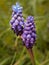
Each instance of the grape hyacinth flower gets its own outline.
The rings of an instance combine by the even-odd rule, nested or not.
[[[35,42],[36,38],[36,31],[35,27],[34,18],[32,16],[28,16],[28,19],[27,17],[26,21],[24,25],[23,34],[21,36],[23,42],[23,46],[24,44],[27,50],[30,55],[30,59],[31,59],[33,65],[37,65],[35,64],[34,55],[32,49],[33,46]]]
[[[34,19],[32,16],[28,16],[28,17],[24,25],[24,28],[22,36],[23,44],[26,44],[24,45],[28,48],[32,48],[33,44],[34,45],[36,38],[36,32],[35,28]]]
[[[15,3],[17,4],[12,6],[12,12],[13,10],[12,15],[12,17],[10,21],[10,24],[11,28],[17,36],[20,36],[23,42],[23,43],[27,49],[30,55],[31,60],[33,65],[35,65],[33,52],[32,49],[33,46],[35,42],[36,38],[36,32],[34,20],[33,16],[28,16],[26,20],[26,22],[24,22],[24,19],[22,13],[23,7],[20,6],[19,3]],[[13,64],[16,65],[16,64],[17,63]]]
[[[23,32],[24,23],[24,19],[22,14],[22,10],[23,8],[18,4],[20,3],[15,3],[17,4],[12,6],[12,12],[13,10],[12,14],[12,18],[10,22],[11,27],[14,32],[17,36],[22,34]]]

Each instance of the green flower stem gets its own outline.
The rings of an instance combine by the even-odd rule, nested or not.
[[[30,48],[26,50],[29,52],[27,53],[29,53],[32,64],[33,65],[37,65],[35,63],[34,56],[33,52],[31,48]]]

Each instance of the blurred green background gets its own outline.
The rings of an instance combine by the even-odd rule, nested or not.
[[[23,15],[26,20],[26,17],[29,15],[33,15],[34,17],[36,27],[37,35],[37,40],[35,46],[33,48],[34,56],[36,65],[49,65],[49,0],[0,0],[0,65],[14,65],[15,62],[16,64],[17,65],[32,65],[30,60],[29,56],[25,47],[23,47],[21,39],[17,38],[16,36],[10,28],[10,26],[9,22],[11,18],[12,10],[12,5],[16,3],[17,2],[18,2],[22,5],[24,9],[23,10]],[[16,42],[16,46],[15,48],[15,44]],[[20,40],[19,41],[19,42],[16,41]]]

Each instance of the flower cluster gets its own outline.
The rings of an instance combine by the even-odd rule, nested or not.
[[[28,48],[32,48],[33,44],[35,43],[36,37],[36,32],[35,28],[34,19],[32,16],[28,16],[26,20],[26,22],[24,22],[24,19],[22,14],[22,10],[23,8],[18,4],[20,3],[16,3],[16,5],[13,5],[12,8],[13,12],[12,13],[12,18],[10,22],[12,30],[16,33],[17,37],[19,35],[21,35],[22,40],[24,45]]]
[[[15,3],[17,4],[12,6],[12,10],[17,13],[20,12],[22,12],[23,8],[23,7],[20,6],[19,3]]]
[[[28,48],[32,48],[33,44],[35,43],[36,37],[36,32],[35,28],[34,19],[32,16],[28,16],[28,17],[25,23],[23,32],[22,36],[23,44]]]
[[[12,8],[13,12],[12,13],[12,19],[10,21],[11,26],[12,30],[16,33],[17,36],[22,34],[23,32],[24,23],[24,19],[22,13],[22,7],[18,4],[20,3],[16,3],[16,5],[13,5]]]

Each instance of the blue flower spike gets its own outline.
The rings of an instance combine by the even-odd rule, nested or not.
[[[12,8],[13,12],[12,13],[12,17],[10,23],[12,29],[15,33],[17,36],[22,34],[23,33],[24,23],[24,19],[22,13],[22,9],[23,9],[17,1],[16,5],[13,5]]]
[[[35,28],[34,19],[32,16],[28,16],[25,23],[23,32],[22,37],[23,42],[25,43],[26,48],[32,48],[35,42],[36,38],[36,32]],[[26,36],[25,38],[23,37]],[[24,42],[24,40],[25,40],[25,41]]]

